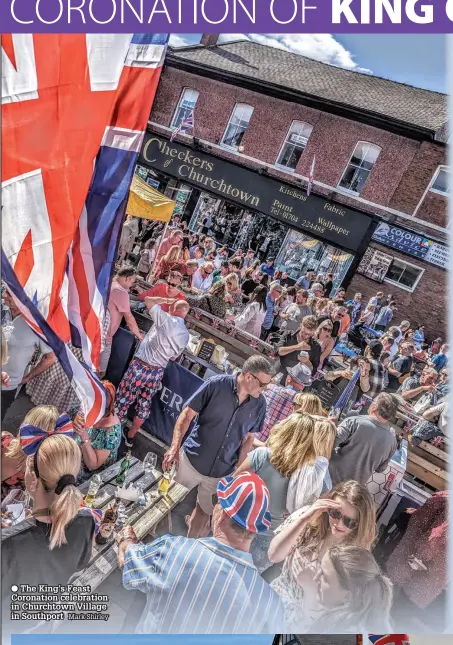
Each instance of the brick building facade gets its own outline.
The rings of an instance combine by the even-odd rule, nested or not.
[[[449,176],[446,161],[447,100],[443,95],[344,70],[251,42],[239,42],[217,46],[212,36],[207,44],[170,50],[150,119],[150,130],[168,138],[185,90],[193,90],[196,99],[193,136],[179,135],[176,140],[220,159],[228,160],[284,182],[304,192],[314,156],[317,161],[312,193],[373,217],[376,227],[382,222],[419,234],[435,244],[446,244],[447,189],[432,183]],[[392,293],[397,302],[399,319],[408,318],[427,327],[428,335],[444,333],[446,326],[445,300],[447,287],[447,270],[395,249],[372,242],[368,246],[391,256],[423,271],[414,289],[387,283],[381,284],[355,272],[365,248],[356,251],[356,257],[347,276],[348,294],[359,290],[367,297],[379,290]],[[359,193],[344,189],[339,185],[358,142],[369,144],[379,153]],[[277,162],[294,121],[312,128],[303,151],[294,168],[283,169]],[[254,108],[238,147],[225,146],[223,142],[235,108],[239,104]]]

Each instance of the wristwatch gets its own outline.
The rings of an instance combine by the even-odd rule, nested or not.
[[[86,439],[81,441],[81,443],[82,445],[87,443],[90,442],[90,438],[89,437]]]

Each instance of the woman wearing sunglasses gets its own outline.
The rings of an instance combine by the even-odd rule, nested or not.
[[[280,596],[285,608],[286,630],[294,633],[303,632],[310,625],[319,609],[316,575],[319,571],[323,557],[331,547],[342,545],[358,546],[369,550],[375,537],[376,517],[374,502],[366,486],[354,481],[349,481],[337,485],[331,491],[308,507],[304,507],[296,511],[278,528],[269,548],[268,555],[270,561],[276,563],[284,561],[281,575],[273,581],[271,585]]]

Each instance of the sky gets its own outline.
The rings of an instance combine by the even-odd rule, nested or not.
[[[272,645],[273,635],[241,635],[237,636],[231,635],[183,635],[137,635],[129,636],[122,634],[114,635],[110,634],[106,635],[97,634],[96,636],[85,635],[63,635],[59,634],[54,636],[34,634],[30,636],[24,635],[13,636],[11,645],[81,645],[82,641],[84,645],[200,645]]]
[[[219,43],[244,38],[281,48],[348,69],[378,76],[399,82],[439,92],[447,92],[446,61],[447,38],[442,35],[392,34],[387,35],[353,34],[221,34]],[[173,34],[169,42],[175,46],[199,43],[202,34]]]

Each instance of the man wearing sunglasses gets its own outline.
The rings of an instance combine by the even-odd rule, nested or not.
[[[137,297],[142,301],[149,297],[154,298],[159,298],[168,299],[168,303],[164,303],[160,305],[163,311],[167,313],[169,312],[170,307],[175,301],[186,300],[186,296],[179,288],[182,282],[183,278],[182,274],[176,271],[171,271],[166,282],[164,281],[160,282],[150,289],[141,291]]]
[[[396,397],[388,393],[380,393],[371,403],[367,415],[352,415],[343,420],[337,429],[337,437],[335,443],[335,450],[331,457],[329,469],[333,486],[344,481],[354,480],[365,484],[374,472],[384,472],[397,449],[397,442],[395,434],[390,424],[394,421],[398,404]]]
[[[209,519],[212,514],[212,497],[216,490],[218,481],[223,477],[231,474],[253,448],[254,435],[262,430],[266,412],[266,404],[263,393],[272,380],[272,369],[268,360],[263,356],[255,355],[246,360],[240,373],[233,375],[221,375],[213,377],[204,382],[198,390],[187,402],[175,425],[172,443],[163,460],[163,468],[168,470],[174,462],[178,466],[177,481],[190,490],[197,487],[198,491],[197,504],[190,518],[188,536],[196,538],[206,536],[209,531]],[[189,434],[181,450],[182,441],[189,431]]]
[[[204,294],[208,292],[212,286],[214,266],[211,262],[207,262],[200,267],[194,274],[192,278],[192,292],[199,294]]]

